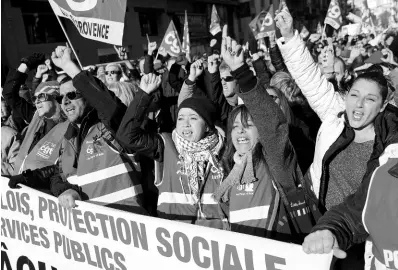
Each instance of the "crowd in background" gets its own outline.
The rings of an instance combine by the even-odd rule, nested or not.
[[[58,46],[49,56],[39,52],[22,59],[8,74],[2,90],[1,113],[2,175],[8,177],[11,189],[23,184],[58,197],[62,206],[73,209],[80,200],[130,212],[301,244],[306,253],[327,253],[334,249],[335,258],[330,269],[361,269],[372,266],[376,269],[398,269],[398,258],[386,256],[386,251],[398,253],[398,222],[397,218],[398,178],[398,29],[390,29],[384,33],[342,37],[313,35],[303,40],[293,26],[293,18],[287,13],[277,12],[275,20],[282,38],[271,34],[256,48],[249,48],[229,37],[226,25],[218,42],[214,40],[205,55],[157,56],[157,42],[149,42],[147,52],[138,60],[130,61],[124,47],[115,48],[122,63],[86,67],[83,71],[74,61],[70,47]],[[35,72],[32,84],[26,85],[29,72]]]

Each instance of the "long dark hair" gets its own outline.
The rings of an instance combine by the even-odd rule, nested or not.
[[[237,116],[240,114],[242,124],[245,128],[248,127],[248,121],[251,117],[250,113],[245,105],[239,105],[230,112],[227,123],[226,144],[225,150],[223,154],[222,163],[225,171],[227,175],[233,169],[234,163],[233,157],[236,151],[236,150],[233,144],[231,135],[233,127],[234,122]],[[260,163],[265,161],[262,150],[262,145],[258,142],[255,146],[252,153],[253,161],[254,168],[257,168]]]

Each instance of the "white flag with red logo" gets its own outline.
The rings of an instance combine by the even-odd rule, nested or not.
[[[271,4],[267,11],[262,10],[249,24],[249,26],[253,33],[255,37],[255,39],[260,39],[271,35],[271,33],[275,33],[275,28],[273,4],[272,6]]]
[[[124,22],[126,10],[127,0],[114,0],[110,1],[94,0],[85,0],[78,2],[74,0],[48,0],[54,12],[58,16],[64,17],[71,20],[82,36],[86,38],[98,41],[121,46],[122,44],[124,28]]]
[[[158,50],[158,54],[165,56],[168,54],[172,56],[178,56],[178,54],[182,52],[181,45],[181,41],[180,43],[179,37],[174,24],[171,20],[170,23],[167,29],[164,37],[160,46]]]
[[[217,10],[215,5],[212,6],[211,21],[210,28],[210,32],[213,36],[220,32],[221,32],[221,27],[220,23],[221,21],[219,16],[218,15]]]
[[[184,25],[183,38],[182,47],[182,51],[186,53],[186,55],[189,55],[190,53],[190,40],[189,33],[188,20],[187,13],[185,10],[185,18]]]
[[[339,29],[342,24],[342,16],[341,11],[338,0],[331,0],[329,7],[324,23],[327,24],[331,25],[334,29]]]

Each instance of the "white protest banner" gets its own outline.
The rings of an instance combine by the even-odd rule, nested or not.
[[[78,206],[71,211],[61,207],[56,198],[23,186],[19,189],[8,189],[8,179],[1,177],[1,208],[2,262],[6,269],[28,269],[23,266],[28,265],[30,270],[42,269],[63,270],[75,269],[96,270],[100,269],[113,270],[138,269],[211,269],[215,270],[234,269],[251,270],[258,269],[277,270],[299,269],[314,270],[329,269],[332,254],[320,255],[309,255],[304,253],[301,246],[235,233],[129,213],[79,201]]]
[[[124,27],[124,21],[126,10],[127,0],[114,0],[110,1],[90,0],[86,0],[78,2],[74,0],[48,0],[54,12],[58,16],[65,17],[72,21],[82,36],[91,39],[107,43],[121,46],[122,44]]]
[[[352,36],[359,35],[361,32],[361,24],[359,23],[357,24],[352,24],[346,25],[347,33],[348,35]]]

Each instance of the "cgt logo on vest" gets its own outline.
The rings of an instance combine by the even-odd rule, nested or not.
[[[45,159],[49,159],[52,153],[53,152],[56,145],[57,144],[55,144],[51,142],[46,141],[39,149],[36,155],[41,157]]]
[[[85,142],[89,145],[87,145],[86,153],[90,155],[90,156],[87,157],[87,160],[90,160],[97,157],[104,155],[104,154],[102,150],[102,146],[101,142],[97,141],[92,141],[94,142]]]
[[[238,185],[237,187],[238,191],[242,191],[241,192],[236,194],[239,196],[240,195],[253,195],[254,183],[246,183],[248,184]],[[243,191],[245,192],[242,192]]]

